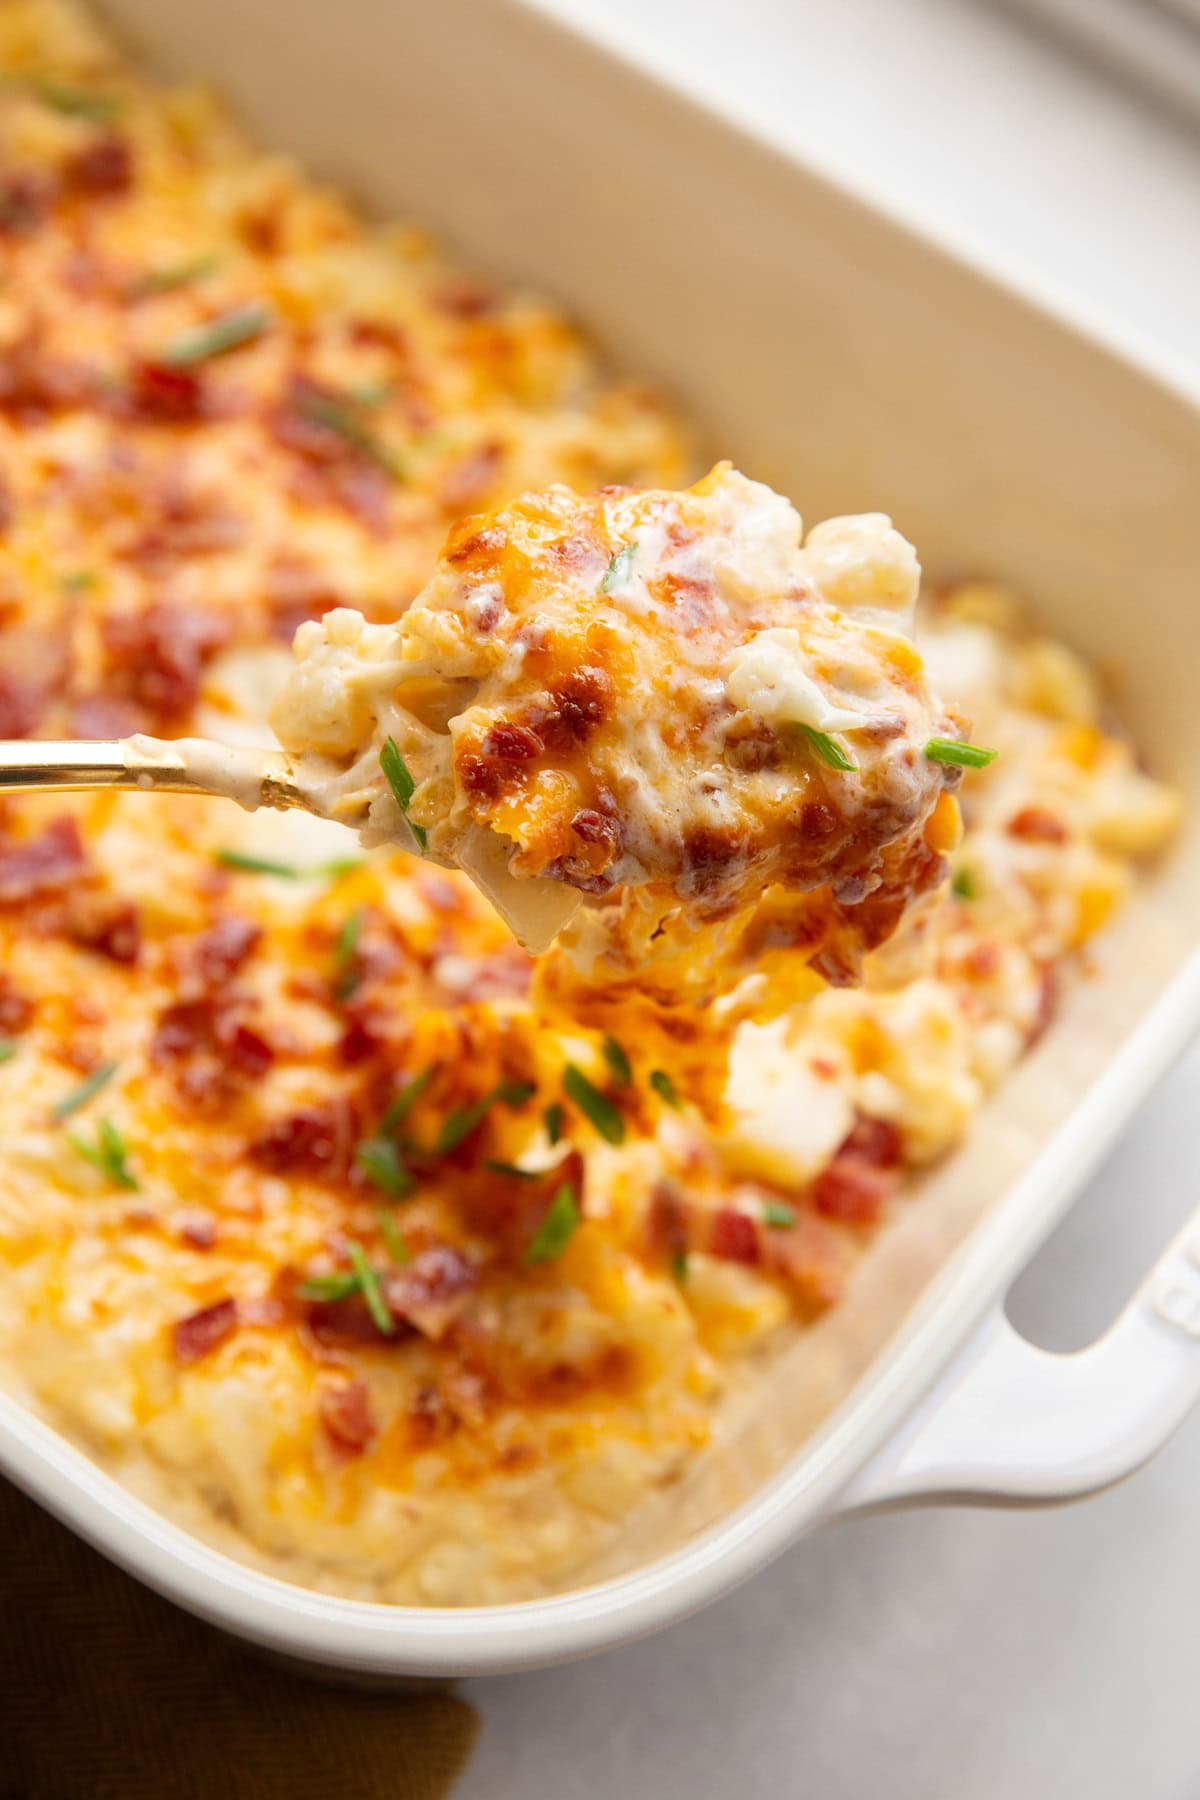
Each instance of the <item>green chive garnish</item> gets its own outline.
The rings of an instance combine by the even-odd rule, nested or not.
[[[147,271],[134,285],[131,291],[131,298],[138,299],[173,291],[192,284],[205,278],[219,269],[222,259],[215,255],[207,255],[164,266],[157,270]]]
[[[379,1125],[380,1134],[391,1135],[403,1121],[411,1108],[426,1090],[434,1077],[435,1067],[431,1065],[419,1073],[397,1091],[387,1106]]]
[[[118,1066],[116,1062],[106,1062],[101,1064],[82,1082],[70,1091],[51,1108],[51,1115],[57,1121],[61,1121],[79,1110],[99,1092],[115,1073]]]
[[[838,772],[851,772],[856,770],[858,766],[832,736],[801,723],[797,728],[804,736],[817,758],[828,767]]]
[[[119,103],[112,97],[50,78],[46,77],[34,80],[32,86],[37,98],[54,110],[66,116],[81,118],[96,124],[108,124],[119,114]]]
[[[376,1136],[359,1141],[355,1150],[355,1161],[373,1185],[393,1198],[401,1198],[411,1193],[415,1186],[414,1178],[404,1162],[396,1143],[388,1136]]]
[[[70,573],[63,578],[62,583],[63,589],[68,592],[81,592],[93,590],[98,584],[98,578],[94,572],[85,569]]]
[[[347,1244],[347,1253],[371,1318],[379,1331],[385,1335],[393,1335],[395,1328],[395,1322],[389,1309],[377,1276],[360,1244],[352,1240]]]
[[[484,1168],[492,1172],[508,1177],[531,1181],[538,1181],[546,1171],[540,1170],[526,1169],[516,1164],[492,1159],[486,1159],[483,1164]]]
[[[128,1150],[120,1133],[111,1120],[104,1118],[99,1121],[96,1140],[93,1145],[74,1133],[68,1133],[68,1140],[77,1151],[117,1185],[129,1190],[138,1190],[140,1185],[127,1166]]]
[[[566,1094],[587,1116],[601,1136],[614,1146],[622,1144],[625,1134],[625,1122],[620,1112],[610,1099],[597,1088],[575,1064],[568,1064],[563,1074],[563,1087]]]
[[[395,1221],[391,1214],[384,1208],[379,1208],[376,1213],[376,1220],[379,1230],[392,1261],[398,1266],[402,1266],[411,1261],[411,1252],[401,1236]]]
[[[437,1154],[444,1155],[456,1148],[474,1131],[492,1105],[498,1101],[514,1108],[523,1104],[534,1092],[534,1084],[502,1081],[486,1094],[469,1106],[453,1109],[446,1117],[439,1132],[435,1147]]]
[[[335,1302],[348,1298],[359,1290],[359,1279],[356,1273],[342,1272],[334,1274],[311,1277],[296,1288],[296,1293],[299,1298],[310,1301]]]
[[[221,865],[241,872],[267,875],[290,880],[307,880],[323,878],[339,878],[362,867],[366,859],[357,857],[333,860],[306,868],[230,849],[220,849],[215,854],[215,860]]]
[[[297,866],[260,857],[230,849],[222,849],[216,852],[215,860],[222,866],[242,872],[260,874],[293,880],[302,879],[304,872]]]
[[[396,459],[356,414],[352,406],[328,395],[305,392],[295,402],[296,409],[304,418],[337,435],[362,455],[394,479],[399,479],[400,470]],[[377,401],[359,401],[360,405],[377,403]]]
[[[670,1076],[665,1070],[657,1069],[650,1073],[650,1085],[668,1106],[677,1109],[683,1104]]]
[[[0,1063],[6,1062],[12,1059],[17,1053],[18,1045],[14,1042],[10,1040],[2,1040],[0,1043]]]
[[[603,1041],[603,1053],[617,1086],[627,1087],[632,1083],[633,1073],[629,1059],[621,1044],[609,1034]]]
[[[386,380],[362,383],[348,391],[355,404],[365,408],[372,408],[382,404],[390,397],[393,391],[393,384]]]
[[[768,1226],[783,1229],[789,1228],[795,1224],[796,1216],[794,1208],[782,1202],[769,1201],[765,1204],[763,1210],[763,1219]]]
[[[956,870],[951,881],[951,889],[956,896],[965,900],[973,900],[979,897],[979,890],[976,878],[970,868],[964,866]]]
[[[958,741],[937,737],[928,740],[924,750],[926,758],[942,764],[954,765],[969,768],[982,768],[993,762],[999,752]]]
[[[408,808],[415,791],[415,782],[399,749],[392,737],[388,735],[380,752],[380,765],[399,808],[415,838],[422,855],[427,850],[427,831],[409,818]]]
[[[334,953],[335,965],[339,973],[335,988],[335,997],[340,1003],[349,998],[358,984],[359,972],[354,965],[364,917],[364,909],[359,907],[348,915],[339,932]]]
[[[574,1192],[569,1183],[564,1183],[556,1192],[527,1250],[525,1260],[527,1264],[533,1265],[555,1260],[564,1250],[580,1221],[580,1215]]]
[[[160,354],[158,361],[170,367],[186,367],[214,358],[244,346],[263,335],[272,324],[272,315],[266,307],[257,301],[232,309],[204,325],[182,333],[171,341]]]
[[[560,1103],[554,1101],[544,1110],[544,1123],[548,1139],[551,1146],[557,1145],[562,1135],[564,1120],[564,1109]]]
[[[632,571],[636,556],[637,546],[636,542],[624,547],[611,558],[601,584],[601,593],[608,594],[626,580]]]
[[[688,1260],[686,1251],[678,1251],[672,1256],[671,1263],[672,1273],[677,1282],[682,1283],[687,1280],[688,1270]]]

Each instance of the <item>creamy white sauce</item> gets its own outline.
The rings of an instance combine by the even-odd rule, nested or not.
[[[772,726],[803,725],[825,733],[860,728],[867,722],[862,714],[833,704],[810,672],[800,632],[792,627],[774,627],[761,632],[733,653],[726,666],[726,690],[733,705],[742,711],[753,713]]]

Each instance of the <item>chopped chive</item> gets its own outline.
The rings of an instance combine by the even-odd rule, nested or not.
[[[853,772],[859,767],[843,749],[832,736],[804,724],[800,724],[796,727],[805,737],[817,758],[828,767],[838,772]]]
[[[601,1136],[614,1146],[623,1143],[625,1132],[625,1122],[620,1112],[610,1099],[597,1088],[575,1064],[568,1064],[563,1074],[563,1088],[568,1097],[585,1113]]]
[[[303,871],[296,866],[229,849],[217,850],[215,860],[222,866],[243,872],[268,875],[285,879],[298,880],[303,878]]]
[[[688,1257],[685,1251],[680,1250],[674,1253],[671,1259],[671,1265],[672,1273],[677,1282],[682,1283],[687,1280],[688,1270]]]
[[[140,1184],[128,1169],[128,1150],[120,1133],[110,1119],[104,1118],[99,1121],[96,1143],[91,1144],[75,1133],[68,1133],[68,1140],[76,1150],[117,1185],[130,1190],[138,1190]]]
[[[965,900],[973,900],[979,897],[979,889],[977,880],[970,868],[964,866],[956,870],[951,881],[952,892],[957,896]]]
[[[116,1062],[106,1062],[101,1064],[82,1082],[61,1098],[51,1109],[51,1116],[57,1121],[61,1121],[79,1110],[99,1092],[115,1073],[118,1066]]]
[[[524,1104],[536,1092],[536,1084],[528,1081],[505,1080],[498,1083],[494,1091],[495,1098],[510,1107],[517,1108]]]
[[[304,392],[295,401],[296,409],[303,417],[336,435],[394,479],[399,479],[400,469],[396,459],[355,413],[352,404],[347,404],[332,396],[313,392]],[[377,401],[359,401],[359,405],[377,404]]]
[[[504,1176],[530,1181],[538,1181],[543,1175],[545,1170],[527,1169],[513,1163],[487,1158],[482,1165],[485,1169]]]
[[[665,1070],[657,1069],[652,1071],[649,1078],[651,1086],[668,1106],[677,1109],[683,1104],[670,1076]]]
[[[389,1136],[377,1136],[359,1141],[355,1150],[355,1162],[373,1185],[393,1198],[401,1198],[411,1193],[415,1186],[414,1178],[407,1167],[395,1142]]]
[[[393,384],[385,379],[372,382],[366,382],[347,390],[356,405],[366,408],[372,408],[382,404],[390,397],[393,391]]]
[[[514,1108],[522,1104],[534,1093],[534,1083],[502,1081],[486,1094],[468,1106],[452,1109],[443,1122],[435,1146],[436,1154],[446,1154],[460,1145],[480,1123],[491,1106],[498,1101]]]
[[[135,282],[130,292],[132,299],[139,299],[173,291],[203,279],[220,269],[222,258],[212,254],[165,265],[156,270],[149,270]]]
[[[994,761],[997,755],[997,751],[946,738],[934,737],[927,742],[924,748],[926,758],[937,763],[972,768],[982,768]]]
[[[376,1221],[383,1241],[394,1264],[402,1266],[411,1261],[411,1254],[399,1231],[394,1218],[387,1209],[380,1207],[376,1213]]]
[[[371,1266],[361,1245],[352,1239],[347,1246],[347,1252],[370,1316],[377,1329],[385,1335],[392,1335],[395,1329],[395,1322],[383,1294],[377,1274]]]
[[[17,1054],[18,1045],[10,1040],[0,1040],[0,1064],[9,1061]]]
[[[399,808],[410,828],[422,854],[427,850],[427,831],[409,818],[408,807],[415,791],[415,782],[399,749],[392,737],[388,735],[380,752],[380,765]]]
[[[359,856],[333,859],[316,865],[311,870],[312,875],[333,878],[339,878],[356,871],[365,866],[367,858]]]
[[[601,593],[608,594],[627,579],[632,571],[637,551],[637,542],[624,547],[613,556],[609,563],[605,574],[601,582]]]
[[[411,1108],[429,1086],[435,1074],[435,1065],[430,1065],[410,1080],[392,1097],[379,1124],[379,1134],[386,1136],[392,1134],[403,1121]]]
[[[564,1183],[557,1190],[539,1225],[526,1253],[525,1262],[531,1266],[556,1259],[563,1251],[580,1222],[580,1215],[574,1191],[570,1183]]]
[[[306,868],[230,849],[220,849],[215,854],[215,860],[221,865],[241,872],[263,874],[291,880],[303,880],[323,878],[337,878],[361,868],[366,859],[358,857],[333,860]]]
[[[97,124],[110,123],[120,112],[119,103],[112,97],[48,77],[34,79],[32,85],[34,93],[44,104],[63,115],[84,119]]]
[[[548,1140],[551,1146],[557,1145],[562,1135],[564,1120],[564,1109],[560,1103],[554,1102],[546,1108],[543,1117]]]
[[[339,972],[338,979],[335,985],[335,999],[340,1002],[347,1000],[358,985],[361,972],[354,966],[364,917],[364,908],[360,907],[350,913],[343,923],[336,942],[334,954],[335,966]]]
[[[616,1084],[625,1088],[632,1083],[633,1073],[629,1059],[621,1044],[609,1034],[603,1041],[603,1053]]]
[[[98,586],[98,578],[92,570],[83,569],[69,574],[63,577],[61,585],[66,592],[79,592],[90,591]]]
[[[172,340],[160,354],[158,361],[170,367],[184,367],[208,360],[244,346],[261,336],[269,329],[273,318],[267,308],[258,301],[234,308],[203,325],[182,333]]]
[[[765,1204],[763,1210],[763,1219],[768,1226],[784,1229],[790,1228],[796,1221],[796,1214],[794,1208],[782,1202],[769,1201]]]
[[[356,1273],[341,1272],[334,1274],[312,1277],[299,1285],[295,1291],[298,1297],[304,1300],[334,1302],[348,1298],[359,1290],[359,1279]]]

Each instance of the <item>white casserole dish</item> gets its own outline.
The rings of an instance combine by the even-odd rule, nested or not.
[[[1142,887],[1100,949],[1105,979],[1079,987],[1061,1023],[1001,1091],[970,1140],[877,1243],[846,1303],[787,1352],[696,1476],[630,1521],[618,1567],[583,1590],[518,1606],[452,1610],[388,1608],[317,1595],[247,1569],[148,1509],[17,1403],[0,1397],[0,1468],[105,1553],[194,1612],[289,1657],[386,1676],[494,1673],[588,1653],[648,1633],[716,1597],[816,1523],[848,1508],[951,1494],[1026,1501],[1068,1498],[1120,1478],[1156,1448],[1200,1390],[1200,1224],[1168,1251],[1107,1338],[1080,1356],[1051,1358],[1018,1338],[999,1311],[1005,1290],[1130,1114],[1200,1024],[1200,707],[1200,617],[1193,571],[1200,567],[1200,395],[1149,356],[994,277],[521,4],[448,0],[435,10],[389,0],[343,0],[335,15],[311,0],[282,12],[272,0],[109,0],[108,11],[140,52],[170,72],[211,76],[259,133],[379,206],[429,220],[478,263],[565,300],[607,340],[625,367],[644,370],[677,391],[719,450],[792,495],[810,518],[869,506],[889,509],[934,572],[995,572],[1031,595],[1047,625],[1116,674],[1125,717],[1157,766],[1188,789],[1190,824],[1166,867]]]

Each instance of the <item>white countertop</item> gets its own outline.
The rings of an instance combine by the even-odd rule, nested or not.
[[[755,1581],[701,1616],[640,1646],[560,1670],[467,1686],[485,1725],[459,1800],[761,1800],[1130,1800],[1194,1800],[1200,1793],[1200,1413],[1153,1464],[1118,1491],[1075,1507],[1040,1513],[935,1509],[841,1525],[804,1541]],[[1200,364],[1200,145],[986,4],[963,0],[702,0],[551,0],[561,14],[670,59],[678,74],[883,194],[1090,297]],[[1167,1083],[1013,1294],[1013,1317],[1052,1349],[1079,1346],[1100,1328],[1190,1204],[1200,1163],[1200,1053]]]

